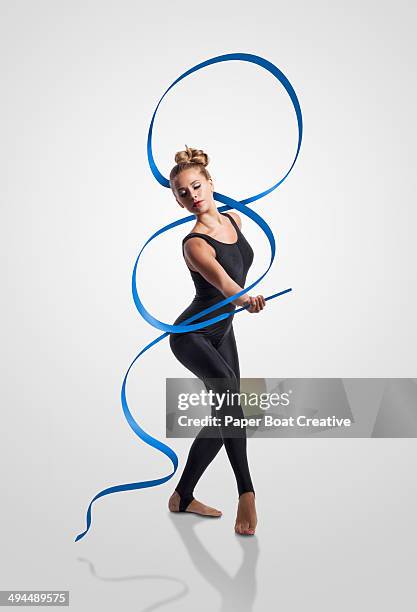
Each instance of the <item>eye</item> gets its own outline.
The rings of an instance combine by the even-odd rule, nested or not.
[[[194,188],[200,188],[201,185],[200,184],[196,184],[195,183]]]

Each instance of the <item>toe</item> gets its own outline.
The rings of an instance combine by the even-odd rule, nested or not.
[[[245,521],[242,525],[242,533],[245,535],[252,535],[254,534],[254,530],[253,525],[250,524],[249,521]]]

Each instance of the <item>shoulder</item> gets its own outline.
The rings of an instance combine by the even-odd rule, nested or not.
[[[184,253],[189,256],[194,257],[203,255],[207,254],[211,254],[216,253],[214,249],[205,238],[198,236],[190,236],[184,238],[183,245]]]
[[[227,211],[227,215],[228,214],[233,217],[239,228],[240,230],[242,226],[241,218],[236,212],[232,211]]]

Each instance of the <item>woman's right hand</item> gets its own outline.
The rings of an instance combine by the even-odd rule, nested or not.
[[[266,303],[265,298],[261,295],[257,295],[259,296],[249,296],[249,299],[245,302],[245,306],[248,312],[251,313],[257,313],[259,312],[265,307]]]

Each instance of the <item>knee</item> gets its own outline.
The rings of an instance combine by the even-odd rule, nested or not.
[[[234,372],[230,379],[230,390],[233,392],[239,392],[240,384],[240,382],[236,375],[235,376]]]
[[[239,392],[240,385],[240,381],[232,371],[224,372],[216,378],[211,379],[208,381],[209,387],[213,389],[216,393],[235,392]]]

